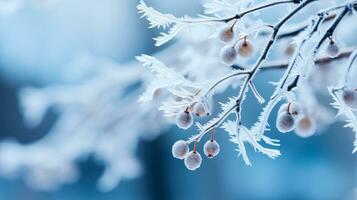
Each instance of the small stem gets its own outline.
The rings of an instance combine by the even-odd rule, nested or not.
[[[289,102],[288,105],[287,110],[288,114],[291,114],[290,110],[291,108],[291,102]]]
[[[230,29],[233,33],[233,31],[234,27],[238,20],[236,19],[232,25]]]
[[[193,153],[196,153],[197,147],[197,142],[194,143]]]
[[[213,143],[214,139],[215,129],[213,127],[211,135],[211,140]]]

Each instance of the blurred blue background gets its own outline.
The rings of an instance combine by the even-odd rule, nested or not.
[[[59,190],[49,192],[33,191],[20,178],[12,180],[0,177],[0,199],[11,200],[58,200],[71,199],[106,200],[117,199],[150,200],[162,200],[202,199],[211,200],[223,199],[276,200],[334,200],[347,199],[357,185],[357,164],[356,155],[351,154],[353,136],[348,129],[341,129],[342,124],[338,123],[327,128],[324,133],[307,139],[302,139],[292,134],[275,134],[274,137],[281,140],[282,145],[280,149],[283,155],[275,161],[260,154],[249,152],[253,166],[248,168],[234,150],[234,145],[229,142],[227,134],[217,134],[217,139],[221,145],[221,154],[215,159],[209,161],[204,158],[204,163],[199,170],[192,172],[187,170],[182,163],[171,156],[171,144],[188,134],[173,128],[152,141],[141,141],[136,152],[143,165],[144,173],[138,178],[123,181],[112,191],[106,193],[98,191],[95,182],[103,171],[103,166],[90,157],[78,163],[81,170],[80,180],[74,184],[62,186]],[[47,9],[29,1],[22,1],[16,11],[0,14],[0,139],[13,138],[24,143],[30,143],[43,138],[55,120],[55,116],[48,114],[40,126],[30,129],[25,126],[21,115],[17,93],[18,89],[25,85],[43,86],[55,83],[73,83],[78,82],[96,73],[97,68],[90,66],[77,68],[70,64],[78,57],[87,54],[108,58],[121,63],[132,61],[134,56],[144,53],[150,54],[158,50],[151,39],[156,33],[149,29],[146,20],[140,19],[136,10],[137,0],[64,0]],[[147,3],[160,10],[178,15],[201,13],[199,1],[181,0],[171,1],[147,0]],[[261,82],[269,81],[268,77],[276,76],[275,71],[259,78]],[[257,106],[251,106],[251,113],[259,113],[261,108]],[[267,96],[273,91],[270,87],[265,89],[263,95]],[[249,120],[253,120],[258,116],[248,115]],[[271,133],[277,132],[273,127]]]

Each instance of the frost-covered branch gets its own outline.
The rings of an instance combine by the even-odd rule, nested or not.
[[[205,113],[212,113],[208,110],[212,98],[213,92],[230,84],[240,88],[237,96],[232,97],[225,103],[220,103],[222,112],[204,124],[196,123],[199,132],[185,141],[180,141],[181,147],[188,151],[188,145],[194,143],[194,150],[184,156],[176,155],[176,142],[173,149],[174,157],[185,159],[185,163],[188,168],[194,170],[199,166],[201,157],[196,148],[197,143],[201,141],[204,136],[221,126],[231,137],[231,141],[237,144],[237,150],[247,165],[251,165],[244,146],[245,142],[249,143],[256,150],[273,158],[280,155],[280,151],[262,147],[259,141],[263,140],[267,145],[278,146],[280,142],[263,135],[267,129],[269,117],[276,105],[285,98],[287,102],[279,108],[276,126],[280,132],[288,132],[295,130],[296,134],[302,137],[312,136],[318,128],[330,121],[328,113],[325,116],[314,114],[314,109],[322,113],[326,112],[323,107],[319,106],[314,93],[309,89],[304,89],[310,80],[317,79],[319,74],[314,70],[319,70],[320,66],[345,58],[353,53],[354,48],[347,48],[335,50],[335,55],[331,56],[331,48],[327,47],[327,54],[316,56],[318,50],[322,49],[322,45],[328,37],[332,42],[332,36],[337,26],[348,13],[356,9],[356,1],[347,1],[342,4],[334,5],[328,8],[319,10],[308,21],[295,26],[283,26],[293,17],[311,3],[318,2],[323,5],[320,0],[307,0],[303,1],[288,1],[272,2],[247,9],[233,16],[221,19],[212,18],[202,21],[188,20],[192,23],[211,22],[225,22],[229,24],[221,29],[216,37],[227,45],[220,50],[221,62],[235,70],[222,76],[201,82],[196,82],[200,87],[196,92],[186,91],[187,96],[178,95],[173,93],[171,87],[166,88],[174,95],[182,99],[173,101],[184,105],[178,109],[171,104],[165,104],[164,112],[174,108],[176,115],[176,123],[181,128],[188,129],[193,123],[194,117],[191,113],[199,113],[198,117]],[[277,68],[286,69],[279,82],[275,83],[276,89],[267,103],[256,123],[249,130],[242,122],[242,106],[249,88],[261,105],[265,100],[253,82],[257,73],[260,71]],[[298,5],[274,25],[258,22],[255,29],[249,18],[243,18],[246,14],[284,3],[292,3]],[[293,48],[294,54],[285,59],[272,61],[268,57],[274,50],[274,46],[279,45],[280,41],[293,36],[293,42],[289,48]],[[243,59],[251,56],[253,51],[253,44],[250,39],[254,33],[258,37],[261,52],[251,68],[247,62],[242,64],[237,61],[238,56]],[[227,5],[213,4],[207,4],[208,13],[218,13],[231,8],[223,8]],[[265,45],[261,45],[265,39],[267,31],[260,31],[267,27],[271,32]],[[187,164],[191,162],[191,158],[195,160],[197,165],[192,166]],[[324,33],[322,24],[327,24],[328,28]],[[235,120],[227,119],[235,112]],[[206,145],[213,145],[208,140],[204,147],[206,156]],[[219,146],[215,142],[216,150]],[[335,70],[341,71],[341,67]],[[215,5],[220,8],[214,9]]]

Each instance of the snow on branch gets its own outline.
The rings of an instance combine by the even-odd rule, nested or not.
[[[207,141],[205,145],[215,145],[215,150],[219,148],[213,138],[215,129],[221,126],[230,136],[230,140],[237,145],[237,150],[247,165],[251,165],[244,143],[249,143],[254,149],[271,158],[275,158],[280,155],[280,151],[264,147],[260,144],[261,140],[271,146],[279,146],[279,140],[269,138],[264,133],[268,129],[270,116],[279,102],[286,101],[280,106],[276,121],[276,127],[279,132],[286,132],[295,131],[298,136],[305,138],[314,135],[318,128],[324,126],[326,120],[323,115],[318,113],[325,108],[317,104],[315,95],[319,92],[310,82],[320,78],[321,65],[353,55],[353,47],[341,49],[335,38],[335,31],[340,25],[357,7],[357,1],[346,1],[340,5],[334,2],[333,6],[326,8],[322,1],[314,0],[300,0],[270,1],[256,5],[249,1],[244,1],[248,4],[235,5],[225,1],[212,0],[204,4],[205,13],[214,15],[214,17],[208,18],[204,16],[200,18],[178,18],[171,15],[163,14],[149,7],[142,1],[138,7],[140,11],[148,18],[151,27],[172,27],[168,32],[161,33],[162,37],[155,43],[161,45],[175,37],[180,31],[190,24],[207,24],[218,23],[227,24],[222,28],[218,26],[217,35],[206,40],[218,39],[225,46],[215,43],[204,49],[212,48],[219,55],[220,63],[210,61],[209,68],[203,68],[207,71],[219,71],[217,65],[224,65],[236,69],[223,76],[219,75],[204,84],[199,84],[202,88],[188,92],[184,85],[178,86],[183,92],[191,95],[181,96],[180,100],[165,100],[159,110],[171,110],[169,117],[176,117],[176,124],[181,128],[187,129],[193,124],[195,118],[194,113],[198,118],[203,116],[196,113],[208,113],[208,108],[213,108],[213,91],[221,87],[226,88],[230,85],[239,89],[238,95],[228,98],[227,103],[218,103],[222,111],[204,122],[196,122],[198,132],[186,140],[183,148],[193,143],[195,149],[184,157],[185,163],[194,158],[196,166],[186,165],[189,169],[193,170],[199,167],[201,163],[195,157],[200,155],[197,151],[196,146],[206,134],[211,132],[211,144]],[[242,112],[247,93],[251,91],[260,104],[264,104],[265,100],[256,87],[254,81],[258,72],[272,69],[282,69],[286,71],[277,83],[274,91],[254,125],[249,130],[242,120],[245,116]],[[249,18],[248,14],[258,12],[281,4],[294,5],[285,16],[278,18],[276,24],[268,24]],[[290,39],[287,51],[288,55],[283,62],[273,64],[269,57],[282,40]],[[322,8],[313,13],[303,22],[293,25],[289,20],[312,4],[316,4]],[[333,104],[348,115],[348,126],[356,129],[355,114],[345,106],[341,105],[341,100],[335,99],[337,103]],[[244,59],[251,57],[254,51],[260,52],[252,66],[250,62],[244,62]],[[357,98],[356,90],[350,90],[348,98]],[[205,71],[200,71],[196,74],[182,74],[192,77],[193,80]],[[196,65],[201,65],[205,63],[205,58],[197,58]],[[322,56],[318,53],[325,47],[326,55]],[[252,35],[256,37],[257,42],[251,40]],[[258,28],[244,28],[247,27],[254,27],[254,22]],[[196,81],[191,81],[188,85],[193,85]],[[231,120],[233,112],[236,120]],[[204,102],[205,106],[201,106],[199,102]],[[333,70],[341,71],[342,67]],[[322,25],[327,23],[327,29]],[[204,148],[205,155],[208,150]],[[194,53],[190,58],[194,59]],[[312,87],[307,89],[303,87]]]

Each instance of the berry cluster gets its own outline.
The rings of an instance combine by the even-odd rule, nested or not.
[[[227,65],[231,65],[234,64],[235,60],[237,59],[238,55],[245,58],[250,57],[253,53],[253,46],[248,39],[248,35],[243,35],[239,37],[237,41],[236,41],[232,44],[228,44],[231,42],[236,38],[234,28],[236,22],[232,25],[223,27],[221,31],[219,33],[219,38],[222,42],[227,43],[220,51],[220,56],[221,62]]]
[[[177,140],[172,147],[172,156],[178,159],[184,159],[184,163],[188,170],[195,170],[199,168],[202,162],[202,158],[200,154],[197,150],[196,147],[197,143],[194,143],[194,147],[192,151],[189,151],[189,147],[187,142],[182,140]],[[212,138],[205,143],[203,149],[204,154],[209,158],[213,158],[213,157],[217,156],[220,151],[220,146],[216,141],[214,138],[214,132],[212,132]]]
[[[301,104],[297,102],[291,102],[283,104],[279,109],[278,114],[278,116],[276,122],[276,126],[279,131],[283,133],[289,132],[295,130],[296,134],[299,136],[303,137],[307,137],[311,136],[315,133],[316,129],[316,123],[314,119],[308,114],[306,112]]]
[[[207,115],[209,115],[209,109],[207,105],[207,103],[201,102],[195,102],[188,107],[184,111],[177,114],[176,117],[176,123],[178,127],[182,129],[186,129],[190,128],[193,124],[194,118],[193,114],[197,116],[197,117],[201,117]]]

